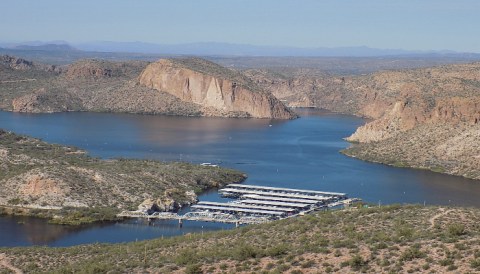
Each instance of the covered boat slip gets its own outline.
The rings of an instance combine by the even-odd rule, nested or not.
[[[216,202],[202,201],[191,207],[195,211],[218,212],[245,216],[263,216],[267,215],[272,218],[282,218],[302,214],[316,210],[328,208],[327,205],[338,202],[346,198],[346,194],[342,193],[304,190],[256,186],[252,185],[230,184],[224,188],[219,190],[220,195],[224,197],[234,198],[238,200],[231,202]],[[274,214],[270,214],[267,212],[276,212],[284,215]]]
[[[192,211],[188,212],[183,215],[169,212],[163,212],[152,214],[145,211],[123,212],[118,216],[123,217],[158,219],[178,219],[180,224],[185,220],[214,222],[235,223],[237,226],[241,224],[254,224],[303,215],[318,210],[326,210],[329,208],[343,205],[346,206],[361,199],[347,199],[346,194],[342,193],[316,191],[256,186],[250,185],[231,184],[224,188],[219,190],[219,194],[224,197],[235,198],[235,201],[225,202],[201,201],[191,206]]]
[[[226,188],[220,189],[219,192],[222,196],[227,197],[232,197],[237,198],[243,195],[247,194],[251,194],[265,196],[279,197],[288,198],[294,198],[307,199],[321,201],[328,201],[336,199],[335,197],[315,196],[306,195],[290,193],[280,193],[264,191],[254,190],[248,190],[238,189],[227,187]]]
[[[304,195],[323,196],[334,196],[345,197],[347,193],[329,192],[322,191],[308,190],[301,189],[283,188],[275,187],[259,186],[255,185],[237,184],[230,184],[226,187],[231,188],[250,190],[259,190],[271,192],[284,193],[296,193]]]
[[[309,199],[295,198],[287,198],[271,196],[264,195],[250,194],[246,194],[239,197],[242,199],[247,199],[264,200],[269,201],[290,202],[298,203],[313,204],[319,204],[324,203],[321,201]],[[329,198],[325,198],[325,200],[329,200]]]
[[[190,208],[210,211],[211,210],[237,214],[256,215],[262,216],[266,216],[279,217],[286,216],[286,213],[277,211],[266,210],[252,209],[236,207],[220,206],[214,206],[195,204],[197,205],[192,205]]]
[[[282,207],[290,208],[305,209],[310,208],[311,206],[311,204],[291,203],[282,202],[268,201],[260,200],[246,199],[241,201],[241,203],[245,204],[258,205],[266,205]]]
[[[223,203],[217,202],[201,201],[196,205],[220,206],[225,207],[245,208],[254,209],[272,211],[277,211],[282,212],[293,213],[298,212],[298,210],[293,208],[277,207],[272,206],[252,205],[243,204],[240,202],[235,202]]]

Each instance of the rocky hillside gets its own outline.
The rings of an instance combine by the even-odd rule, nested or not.
[[[288,73],[256,72],[246,71],[255,81],[266,89],[270,89],[278,98],[288,101],[294,106],[314,106],[340,112],[367,117],[373,120],[357,130],[348,140],[357,143],[352,149],[346,151],[347,154],[368,160],[396,165],[430,169],[471,178],[480,179],[480,143],[478,137],[480,114],[480,62],[470,64],[452,65],[421,69],[380,72],[364,76],[339,77],[323,75],[306,70],[298,70]]]
[[[241,74],[199,59],[164,60],[151,64],[141,61],[115,62],[100,60],[82,60],[63,67],[48,66],[4,55],[0,60],[0,109],[21,112],[97,111],[102,112],[120,112],[196,116],[221,116],[270,118],[290,119],[296,116],[269,93],[261,90],[252,92],[244,85],[248,79],[243,82],[228,77],[234,75],[238,78]],[[164,77],[168,71],[163,71],[159,64],[183,64],[182,71],[191,77],[191,83],[187,89],[192,94],[183,96],[185,79]],[[208,90],[201,90],[202,80],[209,79],[218,85]],[[162,77],[169,80],[167,86],[160,86]],[[213,67],[216,74],[212,76],[204,73],[213,71]],[[203,73],[199,70],[203,68],[207,68]],[[238,81],[238,87],[233,87]],[[225,78],[218,77],[224,74]]]
[[[71,147],[49,144],[36,139],[21,136],[8,132],[0,130],[0,203],[0,207],[22,207],[43,209],[82,208],[90,208],[135,209],[142,204],[150,206],[156,204],[161,210],[172,210],[184,205],[196,201],[196,194],[207,189],[222,186],[228,183],[241,181],[245,179],[245,175],[236,171],[220,168],[204,167],[183,163],[166,163],[144,160],[100,160],[89,156],[83,151]]]
[[[188,59],[164,59],[149,65],[141,74],[139,80],[141,84],[154,89],[167,92],[181,99],[182,101],[194,103],[205,107],[207,112],[223,116],[241,116],[261,118],[292,119],[296,116],[279,101],[273,96],[256,85],[249,79],[240,73],[220,66],[214,63],[198,58],[190,58]]]
[[[27,248],[1,248],[0,253],[3,257],[3,265],[9,268],[27,272],[72,273],[275,273],[478,273],[480,269],[480,232],[479,228],[480,210],[471,208],[448,208],[409,206],[387,206],[355,210],[319,212],[302,217],[292,218],[261,225],[254,225],[231,230],[200,234],[193,234],[177,237],[114,245],[100,244],[62,248],[31,247]]]

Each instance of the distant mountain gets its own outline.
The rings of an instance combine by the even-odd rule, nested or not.
[[[244,44],[236,44],[209,42],[182,44],[159,44],[139,42],[123,42],[97,41],[79,44],[74,45],[79,49],[87,51],[114,52],[133,52],[151,54],[191,55],[214,56],[285,56],[304,57],[311,56],[334,57],[373,57],[388,56],[411,55],[426,55],[433,54],[437,55],[454,54],[460,54],[452,51],[411,51],[399,49],[382,49],[370,48],[365,46],[353,47],[343,47],[329,48],[325,47],[313,48],[286,47],[274,46],[260,46]]]
[[[79,50],[67,44],[44,44],[42,45],[20,45],[13,47],[13,49],[26,50],[31,50],[50,51],[75,51]]]
[[[439,51],[414,51],[399,49],[380,49],[363,46],[353,47],[338,47],[330,48],[326,47],[310,48],[271,46],[261,46],[245,44],[240,44],[209,42],[178,44],[160,44],[141,42],[126,42],[98,41],[74,44],[70,44],[65,41],[50,41],[46,42],[38,41],[32,41],[21,43],[0,43],[1,48],[27,51],[34,50],[57,52],[76,51],[114,53],[128,53],[158,55],[184,55],[207,56],[248,56],[255,57],[259,56],[268,57],[372,57],[395,56],[416,56],[445,57],[447,56],[480,58],[480,54],[476,53],[463,53],[445,50]]]

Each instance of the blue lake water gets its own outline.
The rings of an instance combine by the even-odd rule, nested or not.
[[[340,150],[350,145],[341,138],[349,136],[356,128],[364,123],[363,119],[351,116],[334,114],[320,110],[299,110],[302,118],[290,121],[258,119],[239,119],[153,116],[143,115],[91,113],[25,114],[0,112],[0,128],[43,139],[48,142],[72,145],[85,149],[93,156],[105,158],[123,157],[181,161],[197,163],[210,162],[244,171],[249,177],[245,183],[273,186],[303,188],[347,193],[352,197],[359,197],[370,203],[409,203],[480,206],[480,182],[421,170],[404,169],[360,161],[340,154]],[[157,222],[152,225],[133,222],[90,226],[76,229],[47,225],[45,221],[32,218],[20,219],[3,216],[0,220],[0,246],[43,244],[63,246],[95,242],[123,242],[219,229],[229,229],[230,225],[190,222],[179,228],[176,222]],[[215,191],[201,195],[200,200],[221,200]],[[49,237],[34,237],[35,231],[50,231]]]

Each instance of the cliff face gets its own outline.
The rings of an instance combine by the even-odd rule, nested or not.
[[[378,73],[368,78],[369,84],[361,86],[360,91],[367,100],[357,102],[359,106],[358,114],[378,119],[358,129],[356,133],[348,139],[352,141],[363,142],[380,141],[391,137],[400,132],[405,132],[423,124],[456,124],[463,123],[474,125],[480,122],[480,63],[475,64],[446,66],[434,68],[405,71]],[[355,79],[359,82],[365,82],[365,80]]]
[[[192,60],[196,63],[192,66],[188,63],[178,63],[174,60],[168,60],[164,59],[149,65],[141,74],[139,78],[140,84],[161,91],[167,92],[186,102],[194,103],[202,106],[206,109],[208,114],[215,115],[232,113],[241,116],[248,116],[258,118],[290,119],[296,116],[278,100],[270,94],[259,89],[245,79],[231,71],[227,72],[222,75],[218,73],[220,67],[209,62],[201,60]],[[204,63],[203,67],[199,68],[200,61]],[[221,69],[228,70],[226,67]]]
[[[373,120],[358,128],[347,140],[357,144],[346,150],[346,154],[367,160],[399,166],[408,166],[428,169],[473,178],[480,179],[480,149],[478,135],[480,120],[480,62],[471,64],[451,65],[430,68],[380,72],[369,75],[341,77],[324,75],[306,70],[295,70],[286,74],[257,71],[246,72],[256,83],[271,91],[280,99],[284,99],[292,106],[313,106],[338,112],[367,117]]]
[[[261,89],[240,73],[198,58],[164,60],[148,65],[148,62],[138,61],[114,62],[102,60],[81,60],[67,66],[59,67],[40,64],[9,56],[0,56],[0,109],[22,112],[40,113],[45,112],[79,111],[122,112],[193,116],[246,117],[290,119],[297,116],[270,93]]]

